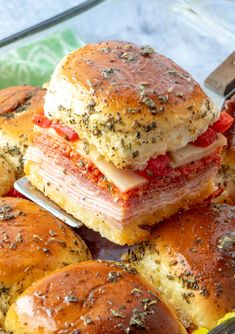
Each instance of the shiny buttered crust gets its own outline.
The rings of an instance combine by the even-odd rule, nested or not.
[[[161,154],[179,149],[195,139],[206,130],[208,126],[218,118],[219,112],[202,90],[196,81],[185,71],[169,59],[157,53],[151,47],[142,47],[124,42],[110,41],[97,44],[89,44],[71,53],[59,63],[52,77],[45,99],[45,112],[48,117],[71,126],[80,136],[95,146],[101,154],[120,168],[142,169],[152,156]]]
[[[4,196],[6,194],[12,189],[15,179],[15,175],[14,171],[10,165],[9,165],[5,159],[0,156],[0,196]]]
[[[166,221],[160,225],[150,242],[143,244],[129,256],[129,262],[161,291],[165,297],[178,314],[186,326],[211,328],[215,326],[218,320],[223,317],[225,313],[232,311],[235,307],[235,269],[234,265],[235,243],[235,207],[226,205],[210,205],[196,207],[174,217]]]
[[[67,226],[50,214],[31,202],[23,199],[6,197],[0,199],[0,288],[1,292],[0,299],[0,326],[3,325],[4,316],[10,304],[30,285],[36,280],[56,269],[74,263],[86,260],[91,258],[89,251],[83,241]]]
[[[6,328],[13,334],[25,333],[30,334],[69,333],[90,334],[123,334],[127,333],[140,334],[187,334],[171,311],[160,299],[158,293],[139,275],[134,270],[119,263],[95,261],[90,261],[79,264],[69,266],[52,274],[37,282],[23,293],[9,311],[6,318]]]
[[[29,135],[31,134],[33,126],[32,119],[32,114],[43,107],[45,91],[46,90],[35,87],[29,86],[15,86],[0,90],[0,154],[4,157],[14,170],[17,177],[21,176],[23,172],[23,155],[29,143]]]
[[[25,172],[27,177],[32,184],[34,186],[42,192],[54,202],[67,212],[71,214],[80,221],[81,221],[88,227],[100,233],[104,237],[113,242],[120,245],[132,245],[148,239],[152,234],[152,228],[158,223],[164,219],[173,215],[181,209],[187,209],[193,205],[201,203],[202,199],[208,198],[213,193],[214,187],[214,178],[210,178],[202,184],[198,184],[198,188],[189,194],[187,193],[180,198],[175,202],[164,207],[162,207],[150,214],[140,216],[129,222],[129,224],[121,228],[113,225],[106,217],[100,213],[96,213],[77,206],[77,204],[56,188],[45,180],[43,178],[38,171],[38,166],[33,162],[27,161],[25,165]]]

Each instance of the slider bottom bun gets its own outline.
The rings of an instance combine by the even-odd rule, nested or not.
[[[15,174],[13,168],[9,165],[5,159],[0,156],[0,196],[3,196],[9,192],[12,188],[15,181]]]
[[[152,239],[148,242],[142,244],[127,256],[126,261],[132,265],[156,287],[160,290],[186,327],[192,330],[201,327],[210,329],[216,326],[217,321],[227,313],[235,310],[235,268],[234,264],[235,244],[235,207],[227,205],[211,205],[198,206],[175,216],[163,222],[155,232]]]
[[[170,334],[186,334],[185,330],[167,305],[161,300],[157,291],[131,268],[120,263],[96,261],[89,261],[75,265],[71,265],[53,273],[36,282],[22,294],[9,310],[6,319],[6,329],[14,334],[50,334],[54,333],[79,334]]]
[[[50,183],[49,186],[46,179],[41,176],[39,171],[39,167],[35,162],[27,161],[25,168],[25,170],[27,177],[33,185],[40,190],[53,201],[59,205],[63,209],[81,221],[88,227],[100,233],[104,237],[117,244],[124,245],[131,245],[147,239],[152,235],[152,227],[157,223],[167,217],[169,217],[174,214],[179,210],[183,208],[186,209],[202,201],[202,199],[210,196],[214,189],[214,183],[212,178],[206,179],[203,184],[198,184],[194,192],[183,194],[182,197],[175,202],[150,214],[140,216],[136,219],[131,220],[125,225],[115,225],[108,220],[108,218],[101,214],[81,208],[72,200],[56,188]]]
[[[43,210],[36,205],[24,199],[6,197],[0,199],[0,327],[4,325],[4,321],[5,315],[9,307],[24,290],[36,280],[57,269],[73,263],[90,259],[91,257],[90,253],[82,239],[77,235],[66,225],[47,212]]]

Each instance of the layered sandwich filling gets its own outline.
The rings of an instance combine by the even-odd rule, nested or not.
[[[189,144],[185,147],[173,152],[150,159],[147,166],[144,170],[127,170],[119,169],[99,154],[95,147],[91,145],[85,140],[80,139],[74,131],[65,125],[51,121],[41,115],[35,117],[34,121],[37,125],[35,127],[32,145],[27,151],[26,160],[34,163],[37,167],[37,172],[47,183],[73,201],[79,207],[101,215],[120,228],[137,218],[153,212],[161,208],[178,201],[185,195],[198,190],[215,175],[220,165],[220,150],[226,143],[225,137],[220,133],[210,128],[193,143]],[[214,135],[207,134],[211,130]]]

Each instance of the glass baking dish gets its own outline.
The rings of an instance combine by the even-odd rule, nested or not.
[[[46,38],[51,35],[70,29],[79,39],[85,43],[95,42],[103,40],[123,40],[137,43],[143,45],[148,44],[154,47],[159,52],[169,57],[188,71],[193,75],[217,104],[221,106],[224,98],[212,92],[204,86],[204,80],[213,69],[220,63],[233,51],[235,43],[235,31],[233,14],[235,7],[234,1],[224,0],[219,2],[215,0],[177,0],[173,1],[149,0],[88,0],[74,9],[60,15],[43,23],[0,41],[0,57],[4,57],[11,51]],[[87,244],[95,259],[120,260],[121,255],[128,251],[128,247],[123,247],[116,245],[101,237],[95,232],[88,230],[85,226],[76,230]],[[51,79],[49,74],[47,80]]]
[[[171,58],[187,70],[203,85],[204,80],[210,72],[232,52],[235,44],[235,30],[233,22],[234,17],[235,3],[229,0],[218,1],[214,0],[178,0],[174,1],[168,0],[164,1],[156,0],[89,0],[81,3],[77,7],[59,15],[52,20],[50,19],[45,22],[0,42],[0,56],[11,50],[30,43],[35,42],[52,34],[70,28],[83,42],[96,42],[102,40],[114,40],[119,39],[144,44],[149,44],[155,47],[157,51]],[[220,107],[222,103],[222,98],[205,88],[207,92]]]

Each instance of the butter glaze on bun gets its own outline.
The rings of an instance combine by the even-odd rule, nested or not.
[[[171,311],[161,300],[158,293],[138,274],[132,269],[121,264],[110,262],[90,261],[79,264],[69,266],[50,275],[35,283],[21,295],[8,312],[6,320],[6,328],[14,334],[22,333],[33,334],[65,333],[70,334],[128,334],[186,334],[185,330]]]
[[[183,322],[188,327],[205,327],[210,329],[214,327],[219,319],[227,313],[235,309],[235,268],[234,264],[235,246],[235,207],[227,205],[206,205],[196,207],[175,216],[162,223],[156,231],[151,241],[143,244],[129,256],[129,262],[142,274],[161,291],[168,301],[178,314]]]
[[[29,286],[36,280],[56,269],[74,263],[86,260],[91,258],[89,251],[81,238],[77,235],[66,225],[47,212],[43,210],[36,205],[24,199],[6,197],[0,199],[0,299],[0,327],[3,326],[4,318],[10,304]]]
[[[50,119],[57,120],[72,127],[80,137],[95,145],[98,151],[108,160],[113,162],[118,168],[141,169],[145,167],[148,160],[153,156],[164,154],[168,151],[175,151],[193,141],[201,134],[219,117],[219,113],[194,79],[184,70],[169,59],[157,53],[151,47],[140,47],[130,43],[114,41],[110,41],[97,44],[89,44],[73,52],[67,56],[58,64],[50,82],[45,99],[45,113]]]
[[[14,170],[17,178],[21,176],[23,172],[23,155],[29,143],[29,136],[31,133],[33,128],[32,117],[33,113],[43,108],[44,98],[46,90],[37,87],[29,86],[15,86],[0,90],[0,153]]]

